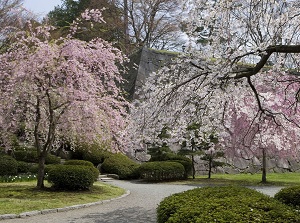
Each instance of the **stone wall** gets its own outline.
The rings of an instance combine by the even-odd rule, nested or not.
[[[158,71],[161,67],[166,66],[170,63],[173,58],[176,57],[177,53],[172,52],[168,51],[162,51],[151,49],[144,47],[141,53],[141,57],[139,63],[137,76],[135,84],[135,89],[134,98],[138,98],[138,94],[135,92],[138,92],[145,83],[146,80],[152,72],[154,72]]]
[[[213,173],[226,173],[230,174],[245,173],[250,173],[252,174],[257,173],[261,173],[262,167],[262,161],[258,157],[254,157],[251,159],[246,159],[238,157],[226,157],[226,158],[219,160],[226,163],[226,165],[219,167],[213,168]],[[269,173],[300,172],[300,161],[292,158],[271,158],[267,157],[267,172]],[[208,169],[207,162],[202,161],[199,158],[195,160],[197,161],[196,170],[197,174],[201,175],[205,175],[208,173]]]

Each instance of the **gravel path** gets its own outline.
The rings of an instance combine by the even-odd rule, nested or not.
[[[29,217],[5,220],[0,221],[2,223],[19,223],[23,222],[30,223],[146,223],[156,223],[156,207],[163,198],[172,194],[195,188],[195,186],[181,185],[155,184],[146,184],[135,181],[122,181],[114,180],[109,183],[126,189],[130,191],[129,195],[120,199],[110,201],[102,204],[80,209],[72,210],[65,212],[61,212],[38,215]],[[281,189],[278,187],[251,187],[271,196]]]

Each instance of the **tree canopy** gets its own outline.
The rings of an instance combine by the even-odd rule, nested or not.
[[[297,142],[299,138],[299,126],[300,122],[298,101],[300,89],[299,68],[299,10],[297,1],[271,0],[266,1],[250,0],[229,1],[225,0],[211,1],[197,0],[190,9],[188,25],[192,41],[201,37],[201,41],[194,43],[194,47],[187,48],[186,53],[178,57],[171,66],[162,69],[156,74],[151,75],[141,94],[141,100],[135,114],[143,121],[137,121],[137,129],[142,133],[139,139],[145,142],[155,140],[155,133],[166,125],[172,128],[171,138],[174,143],[182,142],[186,127],[194,122],[201,123],[201,133],[217,131],[221,142],[225,148],[226,142],[231,133],[242,142],[248,140],[252,141],[246,145],[252,149],[267,148],[276,151],[297,151],[297,145],[292,142]],[[245,148],[240,144],[230,147],[236,150]],[[240,127],[243,131],[237,131],[237,125],[245,125]]]
[[[81,22],[91,21],[98,22],[102,21],[101,11],[97,10],[86,11],[82,14],[82,18],[75,21],[72,25],[68,36],[57,39],[51,39],[51,31],[55,27],[43,26],[33,28],[29,22],[29,31],[16,33],[16,41],[12,44],[7,52],[0,55],[0,113],[1,139],[8,148],[11,141],[11,135],[16,133],[21,128],[24,132],[24,143],[34,145],[37,150],[39,158],[39,168],[38,187],[43,187],[44,167],[45,158],[50,151],[56,149],[64,142],[76,144],[81,142],[94,143],[106,141],[110,143],[115,150],[123,150],[123,140],[120,133],[126,124],[127,110],[129,105],[123,97],[122,91],[119,87],[123,80],[121,74],[122,64],[126,59],[120,51],[101,38],[97,38],[87,42],[79,40],[73,37]]]
[[[70,25],[78,17],[87,9],[95,9],[102,10],[102,15],[105,21],[106,22],[93,24],[87,30],[85,26],[80,32],[76,32],[76,38],[83,40],[88,41],[96,37],[98,37],[115,44],[113,45],[120,49],[124,49],[124,27],[122,19],[123,11],[116,5],[114,1],[107,0],[103,1],[91,0],[81,0],[77,1],[69,0],[64,0],[61,6],[54,7],[54,10],[50,11],[47,16],[47,22],[52,25],[60,28],[60,35],[65,34],[68,30]],[[86,26],[88,24],[83,24]]]

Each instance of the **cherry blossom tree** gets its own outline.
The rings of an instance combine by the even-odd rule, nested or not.
[[[37,188],[43,188],[45,158],[50,151],[59,147],[63,139],[74,144],[83,142],[94,143],[106,141],[110,142],[115,151],[124,149],[122,138],[119,133],[124,127],[126,123],[128,104],[123,97],[122,91],[119,87],[123,81],[120,73],[121,65],[125,59],[120,51],[107,42],[99,38],[94,39],[88,42],[78,40],[72,37],[78,30],[82,21],[102,22],[101,11],[97,10],[91,10],[83,12],[82,19],[75,20],[70,28],[70,34],[66,38],[52,39],[50,34],[53,27],[41,26],[34,29],[29,25],[29,31],[17,33],[15,42],[8,51],[0,56],[0,99],[0,123],[2,140],[9,146],[11,133],[12,135],[22,126],[25,132],[25,143],[34,144],[37,150],[39,161],[39,168],[37,184]]]
[[[196,122],[201,124],[202,132],[217,132],[220,143],[226,146],[226,140],[231,139],[231,148],[243,151],[247,149],[262,151],[297,151],[296,143],[299,137],[299,125],[300,120],[298,107],[300,87],[299,70],[299,55],[300,51],[299,34],[299,17],[300,13],[297,1],[271,0],[264,1],[250,0],[229,1],[225,0],[211,1],[197,0],[189,14],[191,22],[189,26],[191,39],[197,39],[201,30],[201,38],[200,45],[206,38],[205,45],[188,48],[186,53],[180,56],[168,67],[163,68],[157,73],[151,75],[140,94],[140,101],[133,113],[139,117],[136,127],[141,134],[138,139],[142,142],[156,140],[154,133],[159,131],[163,125],[172,126],[172,135],[171,140],[175,143],[182,143],[186,129],[191,123]]]
[[[293,157],[293,159],[299,159],[299,128],[299,112],[297,104],[298,99],[294,97],[294,93],[300,86],[298,82],[298,77],[292,76],[287,76],[275,75],[271,73],[266,73],[262,78],[254,80],[255,90],[259,96],[259,104],[255,98],[255,94],[250,90],[247,92],[242,92],[237,96],[232,96],[232,100],[228,101],[225,107],[223,125],[228,134],[224,139],[224,143],[227,149],[227,154],[231,157],[237,156],[248,159],[254,156],[262,157],[262,182],[266,182],[266,174],[267,170],[266,161],[267,156],[277,159]],[[267,111],[272,112],[271,114],[262,112],[259,107],[263,107]],[[274,111],[278,112],[275,115]]]

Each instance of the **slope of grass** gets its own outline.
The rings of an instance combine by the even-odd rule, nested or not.
[[[261,185],[261,174],[213,174],[211,179],[208,179],[207,176],[197,176],[196,179],[191,179],[191,178],[185,181],[181,181],[176,183],[185,184],[198,184],[211,185],[209,184],[224,185],[235,185],[250,186]],[[263,184],[265,185],[276,186],[283,186],[300,185],[300,173],[270,173],[268,174],[267,175],[267,184]]]
[[[103,200],[109,199],[120,196],[125,193],[125,190],[117,187],[97,182],[93,186],[90,191],[71,192],[63,191],[42,190],[43,191],[35,189],[36,181],[29,182],[9,183],[0,183],[0,214],[17,214],[30,211],[57,208],[79,204],[83,204]]]

